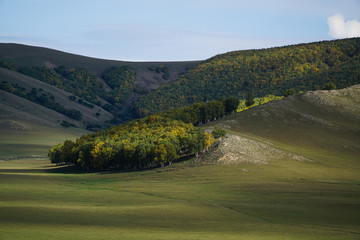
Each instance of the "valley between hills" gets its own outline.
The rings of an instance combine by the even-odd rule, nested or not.
[[[297,45],[271,49],[239,51],[219,55],[205,61],[191,62],[136,63],[94,59],[43,48],[12,44],[0,44],[0,179],[0,237],[4,239],[252,239],[358,239],[360,218],[360,85],[359,38]],[[272,99],[261,105],[242,108],[237,99]],[[322,90],[330,81],[338,89]],[[290,89],[295,91],[283,98],[275,98]]]

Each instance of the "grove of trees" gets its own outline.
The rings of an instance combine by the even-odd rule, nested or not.
[[[153,115],[142,119],[134,121],[115,127],[89,135],[83,136],[79,138],[75,141],[67,140],[63,143],[51,148],[48,155],[52,163],[61,164],[72,164],[83,170],[91,170],[95,171],[113,169],[123,169],[146,168],[170,164],[175,160],[181,157],[194,154],[197,155],[211,146],[214,142],[214,138],[212,134],[204,132],[202,129],[195,127],[190,123],[174,120],[157,115]]]

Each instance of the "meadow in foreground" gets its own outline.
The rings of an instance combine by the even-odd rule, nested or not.
[[[0,207],[0,235],[2,239],[358,239],[360,234],[359,228],[360,218],[360,181],[357,168],[327,166],[323,164],[281,160],[266,165],[246,164],[231,165],[197,164],[192,159],[165,167],[143,171],[125,172],[76,173],[71,168],[54,166],[46,159],[24,159],[0,162]]]

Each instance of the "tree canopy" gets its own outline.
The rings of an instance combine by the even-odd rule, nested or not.
[[[52,163],[61,164],[73,164],[82,169],[99,171],[97,170],[140,168],[146,168],[158,166],[162,166],[167,163],[170,163],[180,157],[199,153],[210,146],[214,141],[213,135],[204,132],[202,129],[195,127],[190,123],[185,123],[181,121],[173,120],[157,115],[153,115],[142,119],[134,121],[103,131],[81,137],[73,141],[68,140],[63,143],[51,148],[48,155]]]

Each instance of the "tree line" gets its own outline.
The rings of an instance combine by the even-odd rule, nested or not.
[[[239,99],[234,97],[230,98],[222,99],[218,101],[212,101],[192,104],[191,106],[184,107],[169,111],[166,111],[159,115],[164,117],[176,120],[180,120],[186,123],[191,123],[195,125],[200,125],[217,119],[223,116],[236,111],[238,107],[239,103]]]

